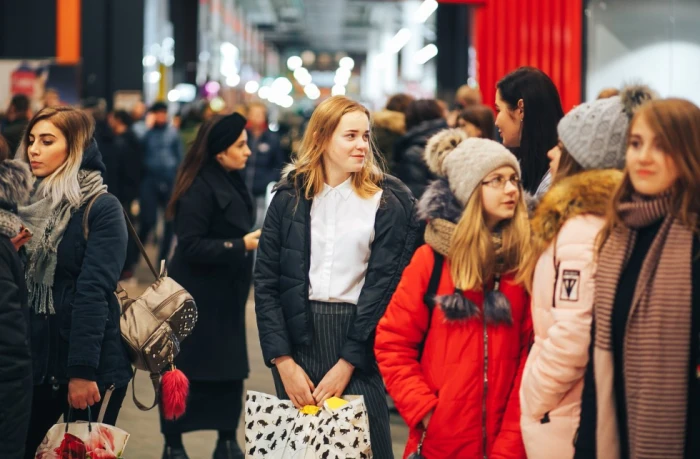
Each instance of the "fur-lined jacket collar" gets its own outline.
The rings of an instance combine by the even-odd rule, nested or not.
[[[28,198],[34,182],[34,178],[27,164],[18,160],[7,160],[0,163],[0,234],[9,238],[16,236],[19,232],[21,225],[21,221],[15,213],[18,204],[23,204]]]
[[[402,135],[406,133],[405,117],[404,113],[384,109],[373,114],[372,119],[375,126],[386,129],[387,130]]]
[[[554,240],[562,227],[568,220],[574,217],[587,214],[604,216],[607,211],[611,199],[615,191],[622,180],[623,175],[621,171],[612,169],[606,170],[593,170],[582,172],[556,183],[544,196],[535,210],[531,220],[531,225],[536,245],[547,246]]]

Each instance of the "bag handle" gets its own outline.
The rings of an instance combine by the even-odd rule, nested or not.
[[[68,412],[66,416],[64,416],[64,420],[66,425],[65,429],[65,433],[68,433],[68,429],[69,425],[72,421],[71,421],[73,410],[72,406],[69,405],[69,407]],[[91,411],[90,406],[87,406],[88,418],[88,431],[92,433],[91,418]]]
[[[102,423],[112,394],[115,388],[113,384],[107,390],[102,400],[101,408],[100,409],[97,420],[97,423]]]
[[[134,404],[142,411],[148,411],[155,407],[158,403],[159,398],[160,376],[158,373],[154,373],[150,374],[150,377],[154,391],[154,400],[151,406],[148,407],[140,402],[137,398],[135,392],[136,372],[139,370],[135,369],[134,376],[132,380],[132,396]]]
[[[154,276],[156,281],[160,278],[151,261],[147,254],[145,249],[125,209],[122,206],[123,213],[129,233],[135,241],[151,272]],[[87,242],[89,234],[89,228],[88,219],[89,213],[93,205],[98,198],[103,195],[108,194],[107,192],[100,192],[91,198],[87,205],[83,215],[82,226],[84,238]]]

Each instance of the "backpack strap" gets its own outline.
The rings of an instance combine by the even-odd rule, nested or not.
[[[128,231],[130,235],[136,243],[150,270],[157,281],[160,277],[147,254],[145,249],[125,209],[122,208],[123,214],[127,225]],[[83,215],[82,224],[84,238],[87,242],[89,234],[89,223],[88,221],[89,213],[93,205],[100,196],[108,194],[107,192],[101,192],[94,196],[88,203]]]
[[[441,278],[444,261],[444,256],[433,249],[434,259],[434,264],[426,293],[424,296],[423,300],[431,313],[435,305],[435,297]]]
[[[433,249],[434,261],[432,271],[427,290],[423,298],[424,303],[428,309],[428,325],[425,336],[423,337],[423,341],[419,347],[419,354],[418,359],[421,360],[426,339],[430,328],[433,310],[436,304],[435,298],[440,281],[444,262],[444,256]]]
[[[132,380],[132,396],[134,404],[142,411],[146,411],[150,410],[155,407],[158,403],[160,390],[160,376],[158,373],[154,373],[150,374],[150,378],[154,391],[154,399],[153,404],[149,407],[143,404],[137,399],[135,391],[136,376],[137,368],[134,371],[134,376]]]

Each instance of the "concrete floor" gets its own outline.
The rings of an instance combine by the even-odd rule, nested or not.
[[[120,414],[117,425],[131,434],[125,453],[127,458],[157,459],[162,455],[163,441],[161,436],[157,408],[147,412],[141,411],[133,404],[130,387]],[[250,376],[245,385],[245,389],[274,394],[274,387],[269,369],[264,365],[259,344],[252,293],[247,304],[247,334],[248,348],[251,370]],[[185,447],[191,459],[203,459],[211,457],[215,446],[217,436],[215,431],[202,431],[183,435]],[[392,434],[395,457],[401,458],[409,431],[399,416],[392,414]],[[148,375],[139,371],[136,378],[136,393],[142,403],[150,405],[154,393]],[[137,295],[145,289],[145,284],[124,286],[133,295]],[[142,266],[137,272],[139,279],[149,279]],[[238,429],[239,445],[244,445],[243,429]]]

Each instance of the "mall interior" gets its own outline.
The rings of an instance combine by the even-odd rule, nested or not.
[[[142,169],[139,157],[119,157],[116,140],[123,125],[152,129],[153,113],[166,112],[168,129],[173,129],[182,145],[180,160],[187,152],[201,125],[213,116],[239,113],[248,117],[248,128],[255,130],[253,112],[262,107],[262,130],[274,140],[255,140],[254,154],[264,154],[272,144],[281,150],[279,167],[295,158],[314,109],[332,96],[343,95],[360,103],[379,118],[395,95],[404,93],[412,100],[428,100],[439,103],[442,127],[462,127],[472,123],[461,119],[460,111],[475,102],[496,116],[497,82],[523,65],[542,70],[556,86],[564,113],[628,84],[646,84],[663,98],[678,97],[700,104],[700,0],[1,0],[0,5],[0,134],[17,122],[25,122],[44,107],[71,106],[88,110],[96,122],[95,137],[105,159],[110,151],[107,176],[112,168],[125,171],[122,185],[108,184],[110,191],[120,189],[124,196],[118,196],[134,223],[143,225],[147,204],[143,185],[128,172]],[[139,458],[182,457],[165,450],[158,410],[142,411],[132,402],[131,387],[142,401],[154,397],[148,375],[141,371],[132,381],[116,425],[131,435],[123,457]],[[261,351],[251,282],[243,329],[230,332],[245,334],[250,370],[244,389],[275,394],[275,383]],[[153,239],[146,229],[144,243],[151,258],[170,259],[177,250],[177,232],[164,209],[172,188],[167,189],[166,201],[154,203]],[[243,457],[220,454],[215,427],[185,433],[184,447],[191,458]],[[139,296],[153,280],[148,267],[137,251],[129,256],[119,279],[128,291]],[[411,431],[387,395],[390,410],[392,447],[396,457],[402,456]],[[256,229],[261,227],[276,181],[265,179],[262,190],[249,188]],[[21,155],[21,129],[13,141],[7,133],[10,155]],[[483,136],[500,142],[503,133],[491,121]],[[239,445],[250,445],[241,426],[234,434]],[[408,126],[393,133],[400,144]],[[244,176],[257,182],[257,171]],[[164,190],[156,185],[153,195]],[[230,365],[224,358],[218,365]]]

